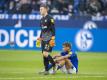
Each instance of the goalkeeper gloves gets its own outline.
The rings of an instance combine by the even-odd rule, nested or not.
[[[36,42],[36,47],[40,48],[41,46],[41,38],[38,38]]]
[[[54,47],[55,45],[55,36],[52,36],[50,42],[49,43],[51,47]]]
[[[52,36],[50,42],[49,40],[49,45],[52,47],[56,46],[55,45],[55,38],[56,37]],[[36,47],[40,48],[41,46],[41,40],[43,39],[39,38],[38,38],[36,42]]]

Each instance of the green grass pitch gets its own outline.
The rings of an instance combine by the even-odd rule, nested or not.
[[[41,52],[39,51],[27,51],[15,50],[17,51],[13,50],[0,50],[0,80],[107,80],[107,53],[95,53],[89,52],[91,53],[83,52],[78,52],[79,62],[79,73],[77,74],[64,74],[59,71],[58,70],[57,74],[53,75],[40,75],[37,73],[43,69],[42,56]],[[55,54],[59,52],[55,51],[52,53]]]

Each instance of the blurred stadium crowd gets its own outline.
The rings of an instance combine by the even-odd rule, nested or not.
[[[0,0],[0,13],[5,13],[12,14],[16,13],[17,14],[38,14],[39,12],[39,8],[40,4],[44,3],[48,4],[49,8],[49,13],[53,14],[57,14],[70,15],[70,16],[75,15],[87,15],[85,16],[89,15],[87,16],[94,15],[107,15],[107,0]]]

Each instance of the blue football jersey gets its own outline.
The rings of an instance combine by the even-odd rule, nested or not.
[[[69,54],[71,55],[69,58],[69,59],[73,65],[76,69],[77,71],[75,72],[78,72],[78,59],[77,54],[73,51],[69,51],[71,52],[61,52],[61,56],[65,56]]]

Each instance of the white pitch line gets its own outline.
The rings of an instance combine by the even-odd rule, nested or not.
[[[37,71],[33,72],[22,72],[18,71],[20,72],[0,72],[0,74],[8,74],[6,73],[13,74],[24,74],[28,73],[29,74],[38,74],[39,70],[37,73]],[[77,74],[89,75],[105,75],[106,74],[107,76],[107,73],[99,73],[101,72],[95,73],[91,73],[81,72]],[[63,74],[63,73],[62,72],[62,74]]]
[[[67,77],[59,76],[57,77],[26,77],[28,78],[22,77],[15,77],[17,78],[10,77],[4,78],[0,77],[0,80],[16,80],[14,79],[22,80],[27,79],[25,80],[34,79],[57,79],[55,78],[59,79],[62,79],[67,78],[65,79],[78,78],[90,78],[88,77],[95,78],[101,78],[105,76],[77,76]]]

